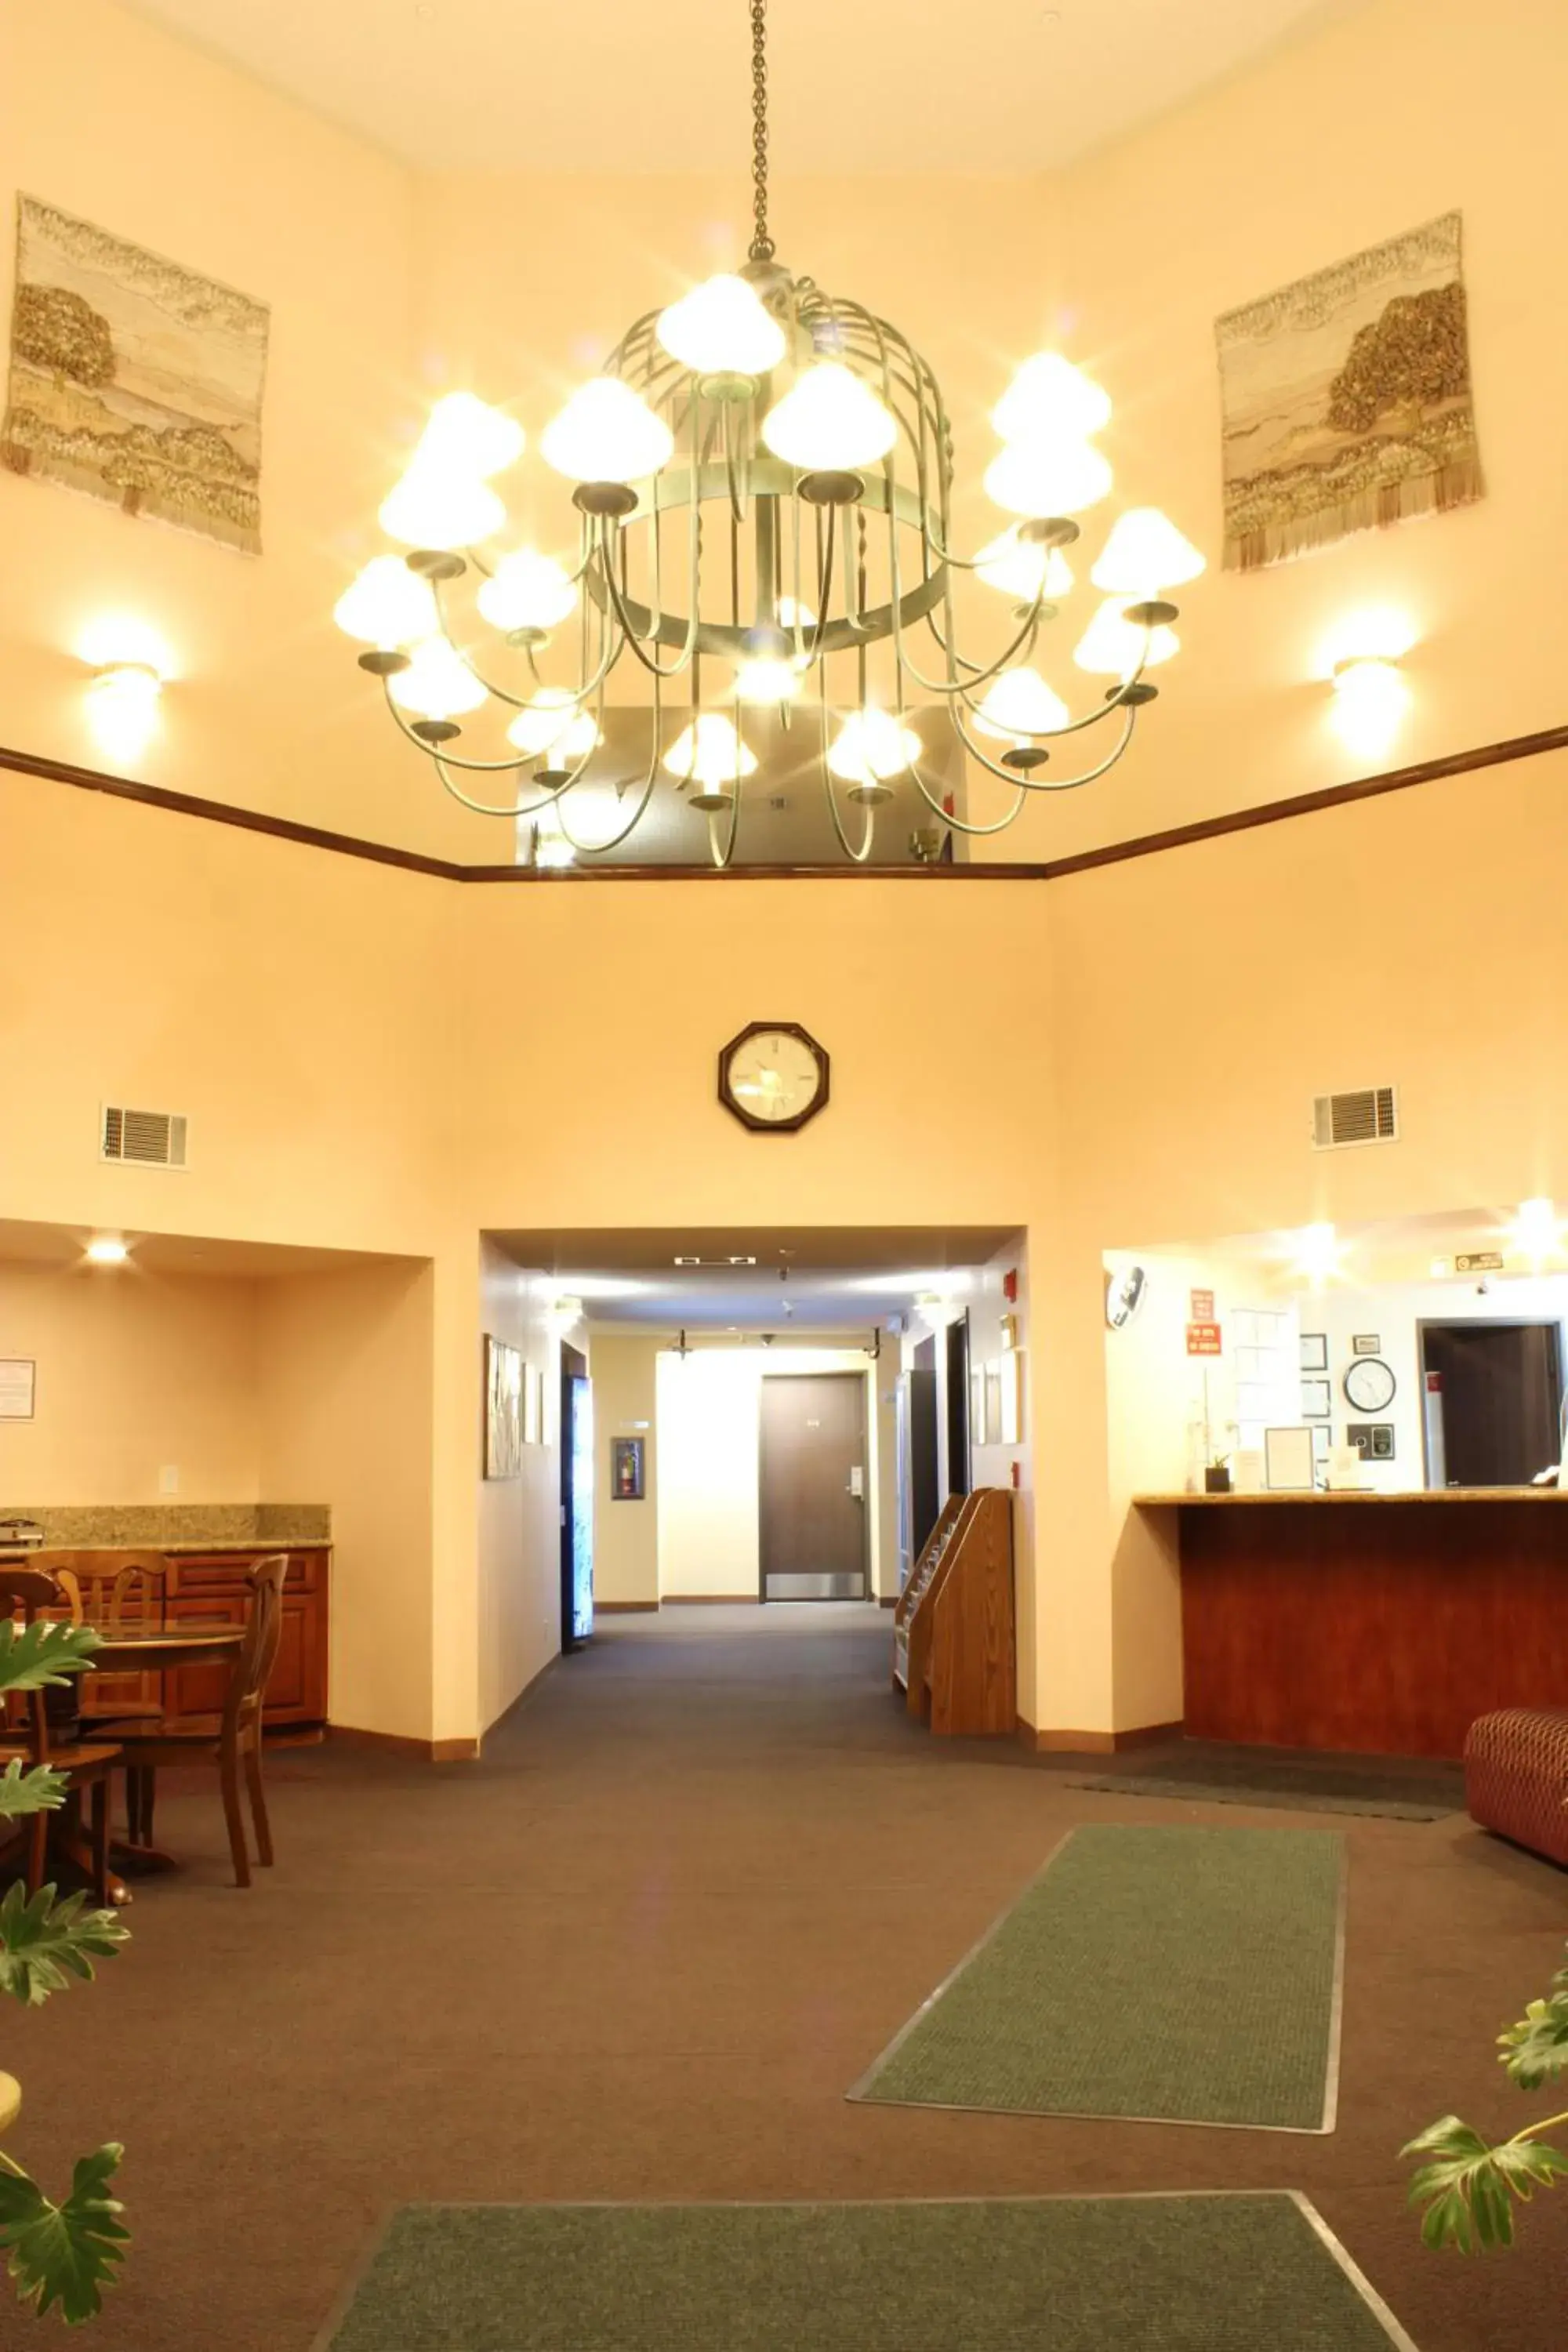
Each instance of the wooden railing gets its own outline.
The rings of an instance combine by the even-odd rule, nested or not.
[[[900,1596],[894,1616],[893,1685],[904,1692],[909,1711],[943,1735],[1011,1734],[1016,1723],[1011,1494],[1005,1489],[981,1488],[965,1496],[950,1497]]]

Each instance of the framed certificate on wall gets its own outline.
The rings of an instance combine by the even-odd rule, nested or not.
[[[1265,1485],[1272,1491],[1311,1491],[1316,1486],[1313,1433],[1309,1426],[1294,1425],[1264,1430]]]

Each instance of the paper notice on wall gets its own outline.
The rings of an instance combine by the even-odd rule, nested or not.
[[[1190,1318],[1194,1323],[1213,1324],[1215,1315],[1215,1294],[1212,1289],[1194,1289],[1190,1291]]]
[[[35,1413],[36,1364],[35,1360],[0,1359],[0,1420],[31,1420]]]

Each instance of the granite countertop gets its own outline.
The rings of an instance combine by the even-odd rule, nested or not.
[[[1554,1487],[1452,1487],[1385,1493],[1366,1489],[1229,1491],[1226,1493],[1190,1492],[1142,1494],[1132,1497],[1133,1507],[1203,1507],[1268,1506],[1391,1506],[1464,1504],[1568,1503],[1568,1493]]]
[[[132,1550],[152,1550],[170,1558],[238,1553],[249,1554],[263,1549],[286,1551],[331,1548],[330,1536],[299,1538],[275,1537],[227,1538],[200,1540],[75,1543],[0,1548],[0,1559],[9,1562],[25,1561],[44,1550],[63,1549],[85,1553],[101,1552],[106,1554]]]
[[[268,1503],[42,1506],[0,1503],[0,1549],[9,1552],[31,1548],[16,1542],[15,1522],[26,1522],[42,1529],[41,1549],[86,1550],[153,1549],[168,1553],[300,1548],[331,1544],[331,1509],[324,1504]]]

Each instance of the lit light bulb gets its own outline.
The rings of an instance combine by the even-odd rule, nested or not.
[[[1205,558],[1158,509],[1131,509],[1117,519],[1089,577],[1095,585],[1108,592],[1151,599],[1162,590],[1185,583],[1205,570]]]
[[[1094,616],[1074,651],[1074,662],[1089,673],[1128,678],[1142,666],[1146,670],[1171,659],[1180,648],[1180,638],[1169,624],[1159,624],[1150,630],[1126,618],[1127,604],[1136,599],[1108,599]]]
[[[719,713],[701,713],[682,731],[661,761],[666,772],[683,782],[698,783],[710,792],[730,786],[755,772],[758,762],[730,719]]]
[[[1331,717],[1336,732],[1353,755],[1375,758],[1386,751],[1400,729],[1409,700],[1408,690],[1395,661],[1381,656],[1366,654],[1349,656],[1335,665],[1332,679],[1334,697]]]
[[[863,786],[886,781],[908,769],[924,749],[920,735],[899,718],[873,706],[849,714],[827,753],[827,766],[833,775],[845,782]]]
[[[416,458],[380,508],[380,520],[388,536],[414,548],[447,551],[469,546],[493,536],[505,523],[505,509],[499,496],[484,482],[469,475]]]
[[[87,688],[87,719],[94,740],[105,753],[119,760],[133,759],[145,749],[156,728],[163,681],[156,668],[144,662],[121,661],[103,666]]]
[[[481,480],[512,465],[521,454],[525,445],[524,428],[514,419],[464,390],[447,394],[435,404],[417,446],[413,465]]]
[[[1552,1198],[1538,1196],[1521,1202],[1514,1220],[1513,1238],[1520,1250],[1539,1266],[1542,1260],[1557,1252],[1562,1246],[1563,1226]]]
[[[805,471],[851,470],[880,460],[895,446],[899,428],[895,416],[859,377],[839,361],[823,360],[808,367],[763,420],[762,436],[766,446],[777,457]]]
[[[504,632],[528,628],[548,631],[569,618],[577,607],[577,589],[562,566],[555,561],[531,549],[522,549],[506,556],[479,591],[477,602],[482,617]]]
[[[1015,526],[998,536],[981,550],[975,561],[975,572],[982,583],[1025,603],[1034,603],[1038,595],[1059,600],[1071,591],[1075,577],[1061,551],[1021,539]]]
[[[700,375],[731,374],[752,376],[766,373],[782,360],[787,346],[784,334],[747,280],[722,273],[708,279],[666,310],[658,320],[657,336],[665,352]]]
[[[408,667],[388,680],[391,696],[401,706],[425,719],[445,721],[479,708],[487,699],[487,689],[463,662],[447,640],[438,635],[423,640],[412,648]]]
[[[527,756],[554,753],[557,765],[578,761],[599,744],[601,734],[593,713],[579,709],[577,698],[566,688],[547,686],[538,690],[526,707],[519,710],[507,729],[507,740]]]
[[[439,623],[430,583],[409,569],[403,558],[384,553],[367,563],[338,601],[332,614],[337,626],[351,637],[384,649],[399,648],[437,633]]]
[[[120,1236],[100,1234],[93,1237],[87,1244],[86,1255],[89,1260],[97,1265],[122,1265],[129,1259],[130,1252],[128,1244]]]
[[[563,1335],[582,1320],[584,1310],[583,1303],[580,1297],[563,1294],[555,1297],[550,1303],[546,1310],[546,1319],[557,1335]]]
[[[1302,1229],[1296,1237],[1296,1259],[1299,1269],[1317,1286],[1334,1276],[1339,1270],[1340,1246],[1332,1223],[1318,1223]]]
[[[1062,438],[1077,440],[1103,429],[1111,415],[1111,402],[1100,386],[1058,353],[1043,352],[1024,361],[993,414],[992,422],[998,436],[1006,443]]]
[[[1003,671],[993,683],[973,716],[976,730],[994,738],[1020,743],[1037,735],[1057,732],[1070,723],[1070,713],[1061,699],[1035,668],[1021,666]]]
[[[675,443],[669,426],[636,391],[616,377],[596,378],[578,388],[542,436],[540,448],[547,463],[566,478],[574,482],[630,482],[657,473],[669,458]]]
[[[798,625],[801,631],[808,633],[816,628],[818,615],[808,604],[787,594],[778,598],[775,609],[779,625],[786,629],[793,630]]]
[[[543,817],[534,825],[532,863],[538,867],[549,870],[562,870],[575,863],[576,852],[557,822]]]
[[[742,703],[755,705],[778,705],[794,699],[801,687],[801,672],[795,659],[766,656],[750,659],[739,666],[735,684],[736,699]]]
[[[1086,441],[1065,439],[1053,444],[1009,443],[992,462],[984,478],[986,492],[1002,509],[1026,518],[1065,517],[1079,512],[1106,497],[1112,484],[1111,467],[1101,453]]]

